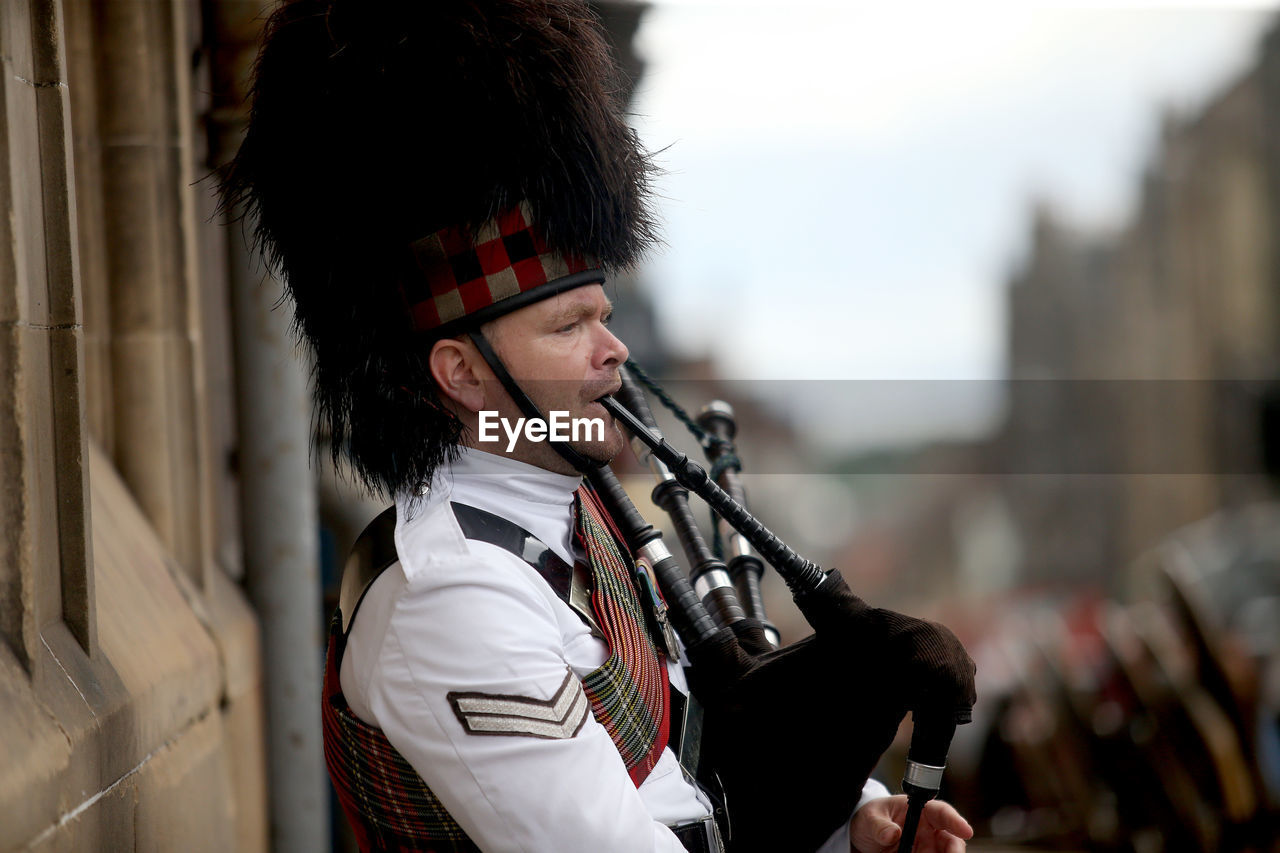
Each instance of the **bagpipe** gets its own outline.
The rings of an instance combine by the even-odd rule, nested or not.
[[[914,725],[902,787],[908,798],[908,811],[898,851],[911,851],[923,806],[938,794],[955,725],[969,722],[975,698],[974,664],[956,637],[941,625],[871,606],[855,595],[837,570],[825,571],[792,550],[745,509],[732,441],[736,428],[731,407],[721,403],[710,405],[699,419],[714,477],[663,438],[635,378],[623,369],[621,390],[600,402],[632,439],[632,448],[655,476],[654,503],[667,512],[691,566],[687,574],[662,541],[661,534],[641,516],[608,466],[590,469],[586,474],[627,539],[642,574],[653,578],[663,595],[666,611],[656,617],[680,634],[690,665],[690,690],[704,711],[697,774],[721,787],[729,824],[731,852],[814,849],[850,816],[867,779],[910,711]],[[765,562],[774,567],[814,632],[798,642],[778,648],[778,634],[765,616],[759,583]],[[709,549],[688,506],[691,491],[715,512],[727,563]]]

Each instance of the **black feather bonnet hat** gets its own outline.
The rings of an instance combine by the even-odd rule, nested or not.
[[[652,166],[622,114],[624,86],[597,20],[584,3],[571,0],[292,0],[269,18],[254,74],[249,128],[237,155],[222,177],[223,207],[252,221],[259,249],[282,278],[294,308],[297,331],[312,351],[318,426],[371,490],[390,495],[426,481],[456,447],[461,425],[437,400],[427,364],[431,343],[553,292],[604,279],[606,271],[631,267],[656,240],[646,194]]]

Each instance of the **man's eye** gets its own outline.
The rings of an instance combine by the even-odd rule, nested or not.
[[[577,322],[573,322],[565,325],[555,330],[560,333],[565,333],[573,331],[577,326]]]
[[[609,313],[603,317],[601,321],[602,325],[608,327],[611,323],[613,318],[613,314]]]

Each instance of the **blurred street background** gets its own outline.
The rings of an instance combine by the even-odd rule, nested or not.
[[[739,446],[755,510],[803,553],[841,570],[861,596],[952,625],[979,660],[979,703],[975,723],[957,733],[947,791],[989,842],[1083,849],[1274,849],[1280,778],[1280,401],[1280,266],[1277,262],[1280,34],[1268,5],[1061,4],[868,7],[861,4],[661,3],[646,12],[634,43],[646,63],[634,99],[638,126],[668,172],[658,179],[670,247],[638,276],[637,301],[654,305],[636,357],[664,374],[675,397],[693,410],[715,396],[733,401],[740,412]],[[808,631],[776,583],[769,612],[791,638]],[[896,783],[901,755],[886,758],[882,777]],[[688,436],[671,420],[665,434]]]

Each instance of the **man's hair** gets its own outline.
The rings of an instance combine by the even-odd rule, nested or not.
[[[621,82],[598,23],[584,3],[567,0],[292,0],[270,17],[254,72],[249,126],[239,152],[222,176],[223,208],[251,219],[258,248],[282,279],[293,305],[296,331],[312,351],[318,432],[327,433],[335,457],[345,454],[368,489],[390,495],[423,483],[456,449],[462,425],[438,400],[427,362],[433,339],[411,331],[401,284],[408,243],[447,226],[477,227],[506,209],[525,202],[550,249],[592,256],[606,269],[629,268],[657,240],[646,202],[651,165],[622,113]]]

